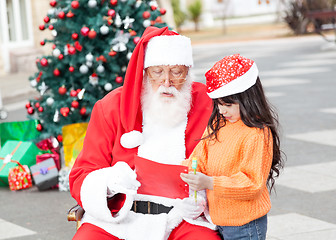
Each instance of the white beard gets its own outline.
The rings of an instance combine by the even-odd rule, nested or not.
[[[148,81],[146,77],[144,77],[144,85],[143,93],[141,99],[143,112],[145,117],[149,122],[153,122],[167,126],[173,127],[185,120],[191,107],[191,81],[189,76],[187,76],[187,80],[179,92],[179,90],[172,86],[167,88],[161,85],[156,92],[154,92],[151,85]],[[161,94],[162,92],[173,94],[173,97],[162,97]]]

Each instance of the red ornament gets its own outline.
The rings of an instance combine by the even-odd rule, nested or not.
[[[59,60],[62,60],[64,57],[63,53],[62,55],[61,53],[58,57]]]
[[[56,45],[54,43],[52,46],[52,49],[55,49],[56,47]]]
[[[51,0],[50,2],[50,6],[55,7],[57,4],[56,0]]]
[[[53,72],[54,76],[56,76],[56,77],[60,76],[60,72],[59,69],[56,68]]]
[[[87,110],[85,109],[87,108],[83,107],[80,109],[80,115],[85,115]]]
[[[109,54],[109,56],[113,57],[114,56],[118,53],[114,51],[110,51]]]
[[[42,58],[40,61],[41,66],[45,67],[48,66],[48,60],[46,58]]]
[[[76,90],[71,90],[70,93],[71,98],[72,97],[76,97],[78,93]]]
[[[72,18],[74,15],[70,10],[66,15],[67,18]]]
[[[25,106],[27,109],[31,107],[31,103],[29,101]]]
[[[39,28],[42,32],[45,28],[45,25],[40,25]]]
[[[30,115],[34,114],[34,108],[33,107],[29,107],[27,110],[28,114],[30,114]]]
[[[138,36],[134,38],[133,41],[136,45],[140,40],[140,37]]]
[[[40,44],[40,45],[44,46],[45,45],[45,41],[41,41]]]
[[[75,48],[77,51],[81,51],[83,47],[82,47],[78,41],[77,40],[74,44]]]
[[[162,19],[159,15],[156,19],[156,22],[161,23],[162,23]]]
[[[53,31],[54,27],[53,25],[49,25],[48,27],[51,31],[52,29]]]
[[[151,8],[152,11],[156,10],[158,8],[156,6],[152,5]]]
[[[36,128],[38,131],[42,131],[43,128],[41,124],[37,124]]]
[[[148,19],[150,16],[150,12],[146,11],[144,11],[142,16],[143,16],[144,19]]]
[[[68,107],[64,107],[60,109],[60,112],[62,116],[66,117],[69,115],[70,109]]]
[[[62,135],[58,135],[56,138],[57,138],[58,142],[62,142],[63,138],[62,139]]]
[[[40,106],[38,109],[39,112],[43,112],[44,111],[43,107]]]
[[[62,10],[61,12],[59,12],[58,16],[60,19],[64,19],[65,18],[65,14]]]
[[[75,68],[72,66],[70,66],[69,69],[70,72],[74,72]]]
[[[67,90],[64,86],[62,86],[58,89],[58,93],[61,95],[62,95],[66,94]]]
[[[116,0],[110,0],[110,4],[113,6],[117,5],[118,1]]]
[[[88,27],[83,27],[82,26],[81,33],[83,36],[87,36],[90,30]]]
[[[137,31],[131,30],[130,33],[131,36],[136,36],[137,33],[135,32]]]
[[[77,40],[79,36],[77,33],[73,33],[72,35],[72,39]]]
[[[77,1],[72,1],[71,3],[71,7],[75,9],[77,9],[79,6],[79,2]]]
[[[82,90],[80,89],[75,90],[77,91],[77,94]]]
[[[161,15],[167,14],[166,13],[166,9],[162,8],[160,10]]]
[[[94,39],[97,35],[97,34],[94,30],[90,30],[88,34],[88,36],[90,39]]]
[[[78,108],[79,106],[79,102],[75,100],[71,103],[71,106],[74,108]]]
[[[123,78],[121,76],[117,76],[119,77],[116,77],[115,81],[120,84],[123,82]]]
[[[38,102],[36,102],[35,105],[36,108],[39,108],[40,107],[40,103]]]
[[[114,17],[115,15],[115,10],[113,9],[109,9],[107,13],[108,15],[109,16]]]
[[[75,47],[71,46],[69,47],[68,48],[68,52],[71,56],[72,55],[76,53],[76,51]]]
[[[50,19],[47,15],[44,19],[44,22],[47,23],[51,20]]]

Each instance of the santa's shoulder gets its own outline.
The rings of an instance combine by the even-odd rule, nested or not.
[[[121,93],[122,87],[120,87],[115,89],[106,95],[101,99],[97,102],[101,107],[104,113],[104,115],[119,114],[120,106]]]
[[[205,84],[198,82],[193,82],[192,85],[192,93],[194,101],[197,99],[203,101],[211,101],[207,94],[207,89]]]

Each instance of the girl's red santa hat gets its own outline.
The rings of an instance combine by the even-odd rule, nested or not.
[[[160,28],[152,27],[148,27],[143,34],[140,40],[137,44],[133,52],[127,68],[123,87],[121,95],[121,100],[120,113],[121,123],[125,131],[120,140],[122,146],[126,148],[134,148],[142,144],[143,141],[141,132],[142,124],[142,115],[140,103],[141,101],[141,93],[144,73],[144,69],[151,66],[166,65],[184,65],[190,67],[193,65],[191,41],[188,38],[168,29],[168,27]]]
[[[223,97],[243,92],[253,86],[256,82],[258,75],[258,70],[257,66],[255,62],[238,54],[227,56],[222,59],[215,64],[205,75],[206,79],[207,93],[210,98],[214,99]]]

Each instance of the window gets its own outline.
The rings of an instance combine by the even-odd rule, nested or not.
[[[27,11],[30,9],[27,5],[28,0],[4,0],[4,4],[0,4],[0,15],[4,15],[0,21],[0,31],[7,35],[9,42],[20,42],[24,41],[29,40],[28,15]],[[0,38],[4,41],[3,37]]]

